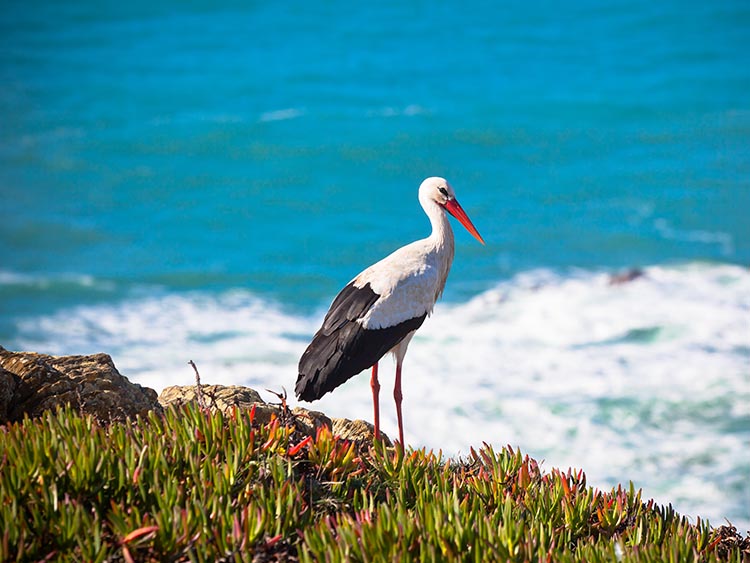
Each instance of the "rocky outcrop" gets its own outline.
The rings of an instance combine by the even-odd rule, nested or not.
[[[331,419],[321,412],[297,407],[290,409],[286,406],[285,401],[275,404],[265,402],[256,391],[250,388],[239,386],[205,385],[191,385],[166,387],[159,396],[159,401],[163,407],[180,406],[193,402],[208,409],[221,411],[228,414],[235,408],[242,410],[249,410],[255,408],[254,420],[263,425],[275,417],[285,423],[293,424],[298,431],[306,435],[315,435],[318,429],[323,426],[330,428],[334,434],[342,438],[354,441],[371,441],[374,437],[374,427],[363,420]],[[387,436],[382,436],[389,446],[391,443]]]
[[[248,387],[215,385],[191,385],[189,386],[171,386],[164,389],[158,397],[158,401],[163,407],[172,406],[179,406],[194,402],[200,404],[199,391],[205,406],[213,410],[219,410],[228,414],[236,407],[242,410],[250,409],[252,405],[265,403],[256,391]]]
[[[645,276],[645,272],[639,268],[632,268],[625,271],[610,275],[609,280],[609,285],[613,285],[613,286],[626,284],[641,278]]]
[[[305,409],[301,407],[294,407],[291,411],[295,418],[298,424],[303,426],[305,430],[304,431],[310,435],[315,435],[320,427],[325,427],[332,428],[332,420],[322,412]]]
[[[370,423],[360,419],[354,420],[340,418],[336,418],[332,420],[332,433],[343,438],[354,441],[374,441],[374,426]],[[388,446],[392,445],[390,439],[381,430],[381,438],[385,441]]]
[[[159,396],[159,401],[164,408],[173,407],[179,407],[191,403],[195,403],[199,406],[213,411],[217,410],[229,415],[236,408],[242,411],[246,411],[255,408],[254,420],[262,425],[269,422],[275,417],[283,421],[296,422],[292,412],[281,405],[274,405],[265,402],[256,391],[251,388],[240,386],[206,385],[190,385],[188,386],[173,386],[165,388]],[[300,424],[298,430],[310,435],[311,431],[307,424]]]
[[[13,402],[15,392],[18,386],[19,378],[15,375],[1,367],[0,368],[0,424],[8,419],[8,414]]]
[[[230,413],[236,408],[242,410],[255,409],[254,421],[263,425],[275,417],[285,424],[291,424],[303,435],[315,435],[320,427],[327,426],[338,437],[354,441],[372,441],[374,437],[373,426],[361,420],[331,419],[321,412],[295,407],[290,409],[281,397],[278,403],[266,403],[254,389],[239,386],[205,385],[173,386],[164,389],[160,396],[153,390],[133,383],[119,373],[110,356],[104,353],[85,356],[54,356],[29,352],[12,352],[0,347],[0,424],[21,420],[24,416],[39,417],[47,410],[68,405],[103,422],[117,421],[170,407],[178,407],[193,402],[204,408]],[[383,434],[383,438],[389,446],[391,441]]]
[[[26,352],[12,352],[0,347],[0,367],[5,373],[0,376],[0,421],[17,421],[26,416],[37,417],[47,410],[67,405],[106,422],[142,415],[154,410],[162,411],[155,391],[133,383],[119,373],[109,355],[97,354],[86,356],[55,356]]]

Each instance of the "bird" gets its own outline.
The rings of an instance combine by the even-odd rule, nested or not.
[[[320,327],[300,359],[295,394],[299,400],[309,402],[319,399],[359,373],[371,367],[370,384],[373,398],[374,438],[379,441],[380,433],[378,361],[390,351],[396,361],[394,392],[400,444],[404,444],[401,383],[403,361],[413,336],[433,310],[435,304],[442,294],[454,256],[454,235],[446,213],[455,217],[483,246],[485,242],[457,200],[453,187],[443,177],[429,177],[419,186],[418,199],[431,224],[431,235],[404,246],[364,270],[348,283],[334,299]]]

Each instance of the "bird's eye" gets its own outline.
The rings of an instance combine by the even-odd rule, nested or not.
[[[449,195],[447,189],[443,187],[439,187],[438,190],[439,188],[440,193],[446,197],[450,196]]]

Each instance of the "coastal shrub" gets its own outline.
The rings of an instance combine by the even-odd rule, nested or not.
[[[107,426],[67,408],[0,427],[0,561],[304,561],[515,561],[750,562],[750,541],[728,525],[715,529],[702,520],[691,523],[673,510],[642,499],[632,485],[601,492],[587,485],[583,471],[542,471],[534,460],[509,446],[498,451],[486,444],[461,459],[450,459],[432,451],[371,446],[339,439],[323,428],[315,437],[305,437],[276,419],[266,425],[255,423],[253,410],[225,415],[190,406]]]

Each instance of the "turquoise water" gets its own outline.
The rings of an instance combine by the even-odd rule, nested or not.
[[[331,298],[354,274],[400,245],[427,234],[429,226],[416,200],[417,185],[428,175],[446,176],[488,245],[483,248],[457,225],[457,255],[442,305],[413,342],[407,362],[413,418],[406,426],[414,443],[463,452],[480,440],[516,443],[552,464],[579,463],[604,485],[635,477],[648,493],[687,511],[750,524],[750,456],[744,448],[750,439],[750,294],[747,269],[750,251],[750,8],[746,2],[528,2],[523,4],[386,2],[360,7],[336,0],[318,5],[175,2],[86,3],[4,2],[0,25],[0,345],[59,353],[110,352],[125,375],[154,388],[192,381],[185,361],[193,358],[214,381],[292,388],[297,360]],[[321,406],[334,415],[370,417],[366,385],[354,381]],[[606,285],[607,274],[632,267],[644,268],[646,278],[619,289]],[[419,423],[438,408],[455,413],[428,430]],[[531,407],[540,423],[532,428],[520,419]],[[436,381],[450,393],[435,395]]]
[[[519,271],[535,267],[616,267],[698,259],[750,263],[750,97],[750,12],[745,3],[631,3],[608,6],[582,1],[561,11],[541,2],[499,10],[493,2],[460,9],[409,2],[358,9],[337,1],[313,10],[304,5],[215,9],[208,3],[148,3],[91,8],[86,3],[38,4],[33,12],[20,2],[4,7],[1,32],[0,179],[4,200],[0,244],[4,270],[22,273],[83,273],[113,282],[120,291],[143,281],[175,289],[243,286],[295,305],[316,305],[366,264],[407,241],[424,235],[428,227],[416,202],[416,187],[429,174],[449,177],[489,245],[481,250],[464,237],[448,297],[465,297]],[[3,305],[23,309],[14,302],[42,296],[3,294]]]

